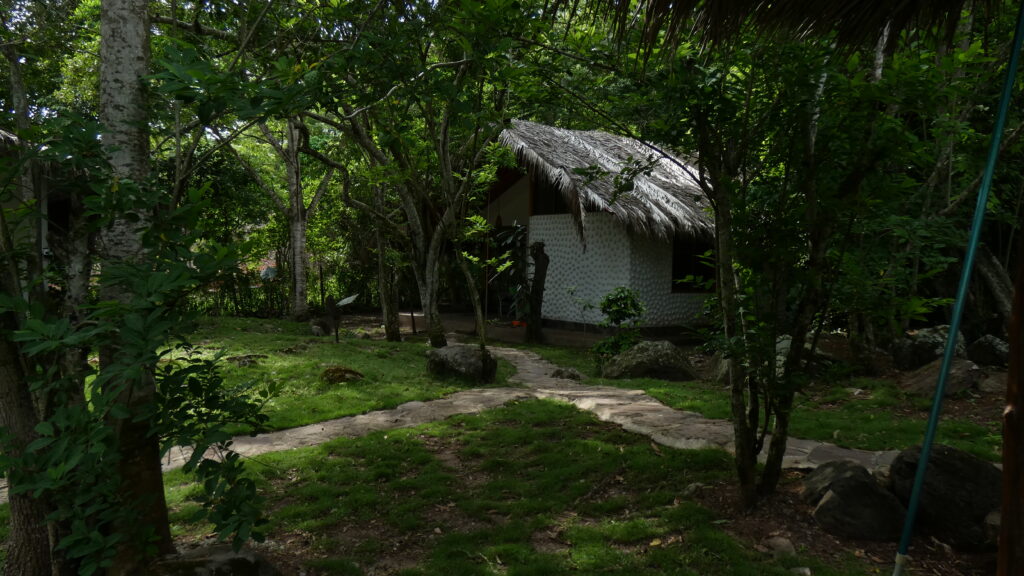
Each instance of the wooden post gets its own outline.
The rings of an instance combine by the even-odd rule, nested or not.
[[[1006,402],[1003,415],[1003,441],[1002,462],[1003,466],[1001,522],[998,558],[998,576],[1011,576],[1024,574],[1024,411],[1024,339],[1024,264],[1024,235],[1017,255],[1018,261],[1011,318],[1009,326],[1009,367]]]
[[[542,322],[542,308],[545,280],[550,257],[544,252],[544,242],[535,242],[530,247],[530,254],[534,262],[534,272],[530,289],[530,306],[527,320],[526,341],[533,343],[543,343]]]

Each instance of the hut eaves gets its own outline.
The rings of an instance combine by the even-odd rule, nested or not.
[[[582,237],[587,212],[610,212],[631,231],[667,240],[676,234],[703,238],[713,237],[713,222],[708,210],[708,203],[699,185],[692,177],[698,172],[694,166],[676,157],[668,158],[637,140],[598,131],[576,131],[520,120],[513,120],[500,136],[501,142],[512,148],[520,162],[537,177],[543,178],[560,191],[576,222],[577,229]],[[616,194],[615,177],[627,169],[638,165],[649,165],[649,170],[635,176],[632,190]]]

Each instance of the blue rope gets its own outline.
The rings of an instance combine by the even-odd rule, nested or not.
[[[987,203],[1005,124],[1024,37],[1024,0],[1019,9],[1017,25],[1013,41],[1013,47],[989,149],[988,157],[977,201],[972,227],[957,294],[934,399],[921,452],[892,576],[900,576],[903,572],[924,482],[929,456],[936,432],[949,372],[956,347],[958,334],[971,277],[972,269],[984,219]]]

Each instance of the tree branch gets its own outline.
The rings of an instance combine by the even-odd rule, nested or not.
[[[151,19],[153,23],[169,25],[179,29],[191,32],[199,35],[212,37],[225,40],[237,41],[237,37],[231,33],[203,25],[197,22],[187,22],[169,17],[154,15]]]
[[[944,217],[949,215],[958,208],[961,203],[973,195],[979,186],[983,177],[983,173],[979,173],[946,207],[938,212],[937,216]],[[999,150],[999,154],[1002,154],[1006,149],[1017,141],[1024,132],[1024,122],[1016,127],[1008,134],[1004,137]]]
[[[334,175],[335,170],[335,166],[329,166],[327,172],[322,178],[306,211],[306,215],[307,219],[312,218],[327,188],[330,181]]]

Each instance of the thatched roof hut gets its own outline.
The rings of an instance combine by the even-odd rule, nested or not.
[[[678,235],[706,238],[713,236],[713,223],[706,198],[695,180],[696,168],[677,157],[668,158],[636,140],[597,131],[574,131],[521,120],[514,120],[500,135],[501,141],[513,149],[519,160],[535,178],[543,178],[562,194],[581,236],[585,223],[586,212],[601,211],[611,213],[629,229],[638,233],[665,239]],[[622,191],[622,180],[626,174],[633,174],[632,190]]]

